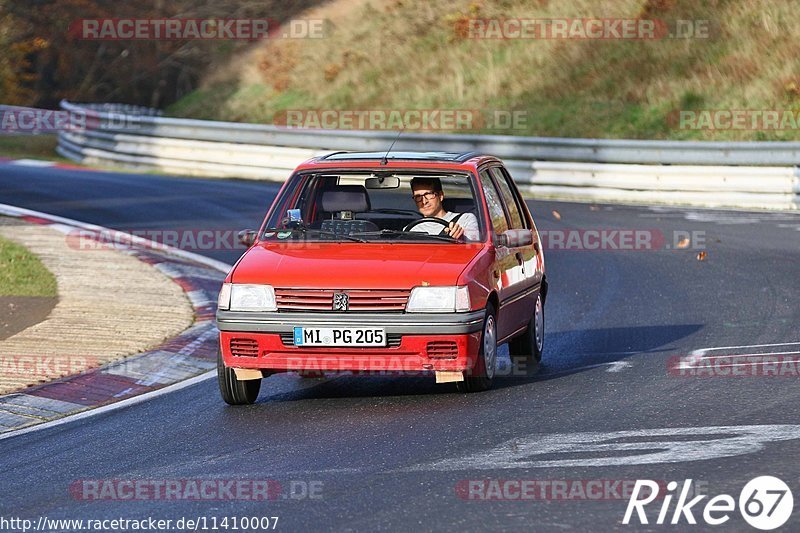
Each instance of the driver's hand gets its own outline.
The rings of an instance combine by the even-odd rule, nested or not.
[[[452,237],[456,239],[460,239],[464,234],[464,228],[458,224],[454,222],[450,222],[449,226],[445,229],[445,233]]]

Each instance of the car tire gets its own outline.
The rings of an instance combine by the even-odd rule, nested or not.
[[[478,357],[470,370],[466,372],[465,379],[457,383],[457,387],[460,392],[470,393],[484,391],[491,388],[496,371],[497,357],[497,329],[496,312],[492,303],[487,303],[486,312]]]
[[[218,352],[217,365],[217,369],[219,389],[223,400],[230,405],[244,405],[253,404],[256,400],[259,394],[261,383],[261,379],[251,380],[238,380],[233,369],[225,366],[222,357],[221,352]]]
[[[544,311],[541,291],[537,296],[533,312],[526,328],[524,332],[518,336],[510,340],[508,344],[510,356],[513,362],[523,362],[527,365],[534,365],[541,361],[544,347],[544,337],[545,333],[544,326]]]

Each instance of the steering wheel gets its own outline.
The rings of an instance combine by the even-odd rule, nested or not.
[[[424,217],[410,223],[403,228],[403,231],[409,231],[413,228],[420,224],[428,222],[432,222],[440,224],[445,227],[449,227],[450,222],[438,217]]]

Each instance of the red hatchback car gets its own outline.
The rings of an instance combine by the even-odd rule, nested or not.
[[[257,399],[262,378],[277,372],[297,371],[304,375],[330,371],[431,373],[438,382],[455,382],[462,392],[487,390],[495,377],[498,345],[508,340],[511,357],[535,364],[542,356],[544,333],[544,307],[547,291],[543,253],[534,221],[511,176],[498,158],[476,153],[356,153],[340,152],[309,160],[298,167],[281,189],[259,230],[240,232],[240,239],[250,246],[226,276],[218,301],[217,324],[220,331],[219,384],[222,397],[229,404],[250,404]]]

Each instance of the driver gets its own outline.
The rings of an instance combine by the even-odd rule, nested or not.
[[[477,219],[473,213],[454,213],[445,210],[442,203],[444,195],[440,179],[433,177],[416,177],[411,180],[412,196],[418,209],[423,217],[435,217],[451,223],[446,227],[434,222],[424,222],[414,227],[410,231],[424,232],[432,235],[445,234],[457,239],[464,237],[469,240],[479,240],[479,227]]]

